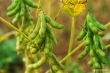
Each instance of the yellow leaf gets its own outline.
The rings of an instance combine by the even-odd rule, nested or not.
[[[63,2],[63,4],[62,8],[65,12],[71,16],[76,17],[85,9],[87,2],[87,0],[68,0],[65,2]]]

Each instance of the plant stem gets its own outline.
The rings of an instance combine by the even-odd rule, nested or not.
[[[38,45],[37,45],[29,38],[23,33],[17,29],[17,28],[7,21],[1,17],[0,16],[0,20],[6,24],[8,26],[15,30],[21,34],[29,41],[37,47],[35,48],[39,48]]]
[[[72,17],[72,23],[71,32],[69,45],[68,54],[71,52],[73,44],[74,35],[75,23],[75,19],[76,18]],[[66,65],[64,73],[68,73],[68,69],[70,58],[70,56],[68,56],[66,63]]]
[[[107,47],[106,48],[110,47],[110,44],[109,44],[105,46]]]
[[[82,47],[85,43],[86,42],[83,42],[78,46],[66,56],[59,62],[62,63],[69,57]]]
[[[108,27],[110,24],[110,22],[109,22],[104,26]]]

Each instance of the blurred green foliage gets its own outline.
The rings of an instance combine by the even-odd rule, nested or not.
[[[69,64],[70,62],[69,67],[70,67],[69,70],[71,73],[84,73],[82,69],[78,63],[79,62],[74,62],[70,61]]]
[[[0,69],[5,70],[5,73],[21,73],[19,69],[19,68],[23,66],[23,63],[20,56],[18,55],[17,55],[15,47],[16,47],[16,42],[15,38],[10,38],[12,39],[7,39],[0,43]],[[18,70],[19,70],[19,71],[18,72]]]

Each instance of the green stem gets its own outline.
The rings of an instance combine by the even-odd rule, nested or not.
[[[82,47],[85,43],[86,42],[83,42],[78,46],[66,56],[59,62],[62,63],[69,57]]]
[[[72,21],[71,33],[69,45],[68,54],[71,52],[73,44],[74,35],[75,23],[75,18],[73,16]],[[66,61],[66,65],[64,73],[68,73],[68,69],[70,58],[70,57],[69,55]]]
[[[35,48],[39,48],[38,45],[37,45],[29,38],[23,33],[17,29],[17,28],[7,21],[1,17],[0,16],[0,20],[6,24],[8,26],[15,30],[21,34],[29,41],[37,47]]]
[[[108,48],[110,47],[110,44],[109,44],[105,47]]]
[[[110,22],[109,22],[104,26],[108,27],[110,24]]]

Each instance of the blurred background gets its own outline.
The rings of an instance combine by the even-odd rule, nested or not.
[[[7,26],[3,23],[0,21],[0,73],[24,73],[25,67],[24,62],[22,60],[22,56],[18,55],[17,55],[15,47],[16,47],[16,40],[14,30]],[[52,29],[55,34],[56,37],[58,41],[58,45],[54,45],[53,43],[53,52],[57,57],[60,60],[67,55],[68,45],[69,47],[69,41],[71,25],[71,17],[64,12],[62,11],[59,15],[56,21],[64,25],[66,27],[62,30]],[[106,24],[109,22],[110,22],[110,0],[88,0],[87,9],[81,13],[79,17],[77,19],[78,22],[83,25],[88,9],[87,11],[88,7],[92,12],[96,18],[99,22],[105,25]],[[84,46],[79,49],[81,50],[79,50],[72,55],[71,58],[69,69],[69,73],[90,73],[92,72],[92,68],[87,65],[87,63],[90,59],[89,55],[82,60],[80,61],[77,60],[78,53],[79,54],[84,50],[85,46]],[[41,0],[42,7],[41,7],[43,11],[47,14],[54,20],[55,17],[61,6],[61,4],[60,0]],[[6,16],[7,11],[7,7],[11,4],[11,0],[0,0],[0,17],[2,17],[11,23],[11,22],[13,18],[14,17],[10,17]],[[82,29],[77,22],[75,24],[75,34],[74,38],[73,49],[79,45],[82,41],[78,41],[77,42],[76,37]],[[110,25],[107,30],[107,31],[103,32],[105,33],[105,36],[102,38],[105,45],[110,44]],[[110,73],[110,49],[109,47],[106,53],[106,56],[105,56],[108,62],[108,64],[104,65],[104,68],[108,70],[108,71],[104,73]],[[33,18],[36,14],[35,9],[33,9],[32,8],[31,13],[33,16]],[[45,68],[42,70],[46,70],[47,69],[45,65],[43,68]],[[4,34],[5,35],[4,38],[1,38]],[[37,3],[38,0],[33,0]],[[9,33],[13,33],[11,35],[7,34]],[[63,64],[65,64],[64,62]]]

